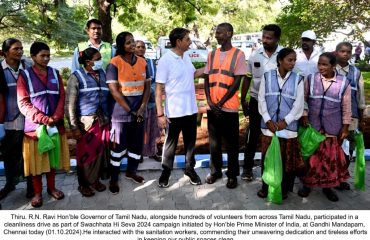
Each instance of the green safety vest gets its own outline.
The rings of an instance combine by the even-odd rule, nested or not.
[[[99,51],[102,57],[103,65],[104,70],[105,70],[110,61],[112,57],[112,48],[110,43],[104,42],[102,40]],[[89,47],[88,42],[82,42],[78,44],[79,51],[82,51]]]

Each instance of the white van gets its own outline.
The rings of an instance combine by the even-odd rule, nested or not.
[[[155,59],[153,60],[157,59],[157,52],[156,50],[150,41],[144,40],[145,45],[146,47],[145,58],[146,58]]]
[[[232,43],[233,47],[234,47],[238,48],[244,52],[245,56],[245,57],[246,62],[249,58],[253,50],[253,47],[255,43],[253,41],[237,40],[233,40]]]
[[[201,41],[197,39],[192,39],[192,42],[189,48],[185,53],[188,54],[192,62],[206,62],[207,60],[208,55],[208,51],[207,49]],[[171,45],[170,41],[168,37],[160,37],[158,41],[157,50],[157,57],[159,58],[165,54],[168,50],[172,48]]]

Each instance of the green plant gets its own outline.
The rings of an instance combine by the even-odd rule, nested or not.
[[[63,82],[64,86],[66,86],[68,81],[68,79],[71,74],[71,69],[67,67],[63,68],[62,69],[61,67],[60,72]]]
[[[206,63],[204,62],[192,62],[195,68],[198,69],[206,66]]]

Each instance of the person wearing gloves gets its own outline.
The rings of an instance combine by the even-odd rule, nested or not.
[[[48,66],[50,59],[50,49],[47,44],[40,42],[34,42],[30,48],[30,52],[34,65],[21,72],[17,85],[17,94],[18,104],[20,111],[25,117],[23,147],[24,169],[25,175],[33,177],[34,196],[31,201],[32,207],[41,207],[43,203],[42,196],[42,174],[46,172],[47,186],[47,193],[57,200],[64,198],[64,193],[55,187],[55,180],[56,168],[61,168],[66,171],[69,171],[70,163],[69,151],[64,126],[64,108],[65,94],[62,80],[58,72],[54,69]],[[51,167],[51,160],[49,154],[46,152],[41,155],[38,151],[39,143],[36,131],[41,126],[47,126],[49,130],[59,133],[60,141],[60,161],[57,167]]]
[[[65,110],[74,138],[77,139],[76,153],[77,165],[77,172],[79,185],[78,189],[83,196],[90,197],[95,194],[92,188],[99,192],[104,191],[107,187],[98,180],[104,175],[104,169],[108,166],[109,154],[109,133],[108,100],[109,90],[106,81],[105,71],[102,68],[102,57],[99,51],[94,48],[87,48],[80,53],[79,62],[84,66],[73,72],[69,78],[67,86]]]

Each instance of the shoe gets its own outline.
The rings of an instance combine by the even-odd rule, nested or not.
[[[232,189],[236,188],[238,184],[237,183],[237,178],[228,178],[228,180],[226,186],[227,188]]]
[[[311,191],[311,188],[304,186],[298,190],[298,196],[306,198],[307,197],[308,197]]]
[[[158,182],[158,186],[162,188],[167,188],[169,185],[169,180],[171,173],[171,171],[169,170],[163,170],[160,177]]]
[[[341,182],[339,186],[335,187],[335,189],[340,190],[350,190],[350,185],[346,182]]]
[[[64,193],[61,191],[57,189],[52,190],[48,189],[47,188],[47,193],[52,197],[57,200],[60,200],[64,198]]]
[[[335,192],[330,188],[323,188],[322,190],[323,192],[329,200],[333,202],[337,202],[339,199]]]
[[[189,177],[189,180],[192,185],[201,185],[202,183],[200,178],[196,172],[195,172],[194,168],[189,168],[185,170],[184,174]]]
[[[106,186],[98,180],[90,186],[92,186],[92,189],[93,187],[96,191],[101,192],[102,192],[106,190]]]
[[[0,200],[4,199],[9,193],[15,190],[15,186],[9,187],[6,186],[0,190]]]
[[[241,179],[244,180],[249,181],[247,182],[253,181],[253,171],[251,170],[244,170],[241,176]]]
[[[92,188],[88,187],[80,186],[79,185],[78,190],[84,197],[90,197],[95,195],[94,191],[90,189]]]
[[[212,174],[209,174],[206,178],[205,180],[207,184],[212,184],[216,182],[218,180],[216,179],[221,179],[222,177],[222,173],[216,173]]]
[[[126,178],[131,180],[135,182],[136,183],[143,183],[145,182],[144,178],[140,176],[135,173],[132,173],[126,172],[125,177]]]
[[[157,155],[154,155],[149,157],[155,160],[155,161],[160,162],[162,161],[162,157]]]
[[[268,194],[267,191],[266,191],[262,189],[261,189],[257,192],[257,196],[261,198],[266,198]]]
[[[139,163],[143,163],[144,160],[142,154],[140,157]]]
[[[35,208],[38,208],[42,206],[43,204],[42,196],[39,192],[39,194],[35,194],[35,196],[33,197],[31,201],[31,205]]]
[[[109,185],[109,189],[111,193],[115,195],[116,194],[118,194],[120,189],[118,185],[118,182],[113,182],[111,181]]]

